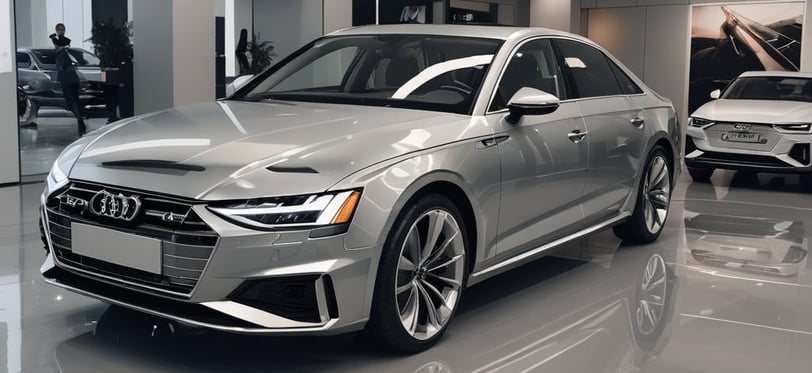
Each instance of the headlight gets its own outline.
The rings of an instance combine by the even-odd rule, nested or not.
[[[690,117],[688,121],[688,125],[689,127],[693,127],[704,128],[709,126],[715,124],[713,121],[701,118],[695,117]]]
[[[86,141],[79,140],[66,147],[62,153],[57,158],[52,166],[47,178],[48,190],[52,191],[60,188],[68,182],[68,176],[71,169],[79,157],[86,144]]]
[[[209,205],[210,210],[231,221],[254,228],[270,230],[281,229],[314,228],[318,227],[347,225],[351,220],[360,199],[361,190],[351,190],[308,195],[257,199]]]
[[[773,126],[776,130],[780,131],[789,132],[809,132],[812,127],[812,124],[808,123],[783,123],[779,124],[774,124]]]

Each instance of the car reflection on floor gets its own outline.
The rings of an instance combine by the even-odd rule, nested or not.
[[[109,307],[100,317],[94,331],[69,340],[56,347],[53,364],[63,372],[81,372],[92,366],[100,371],[173,371],[196,370],[237,371],[383,371],[387,365],[396,371],[435,372],[513,372],[526,370],[596,372],[638,371],[666,345],[668,325],[673,313],[677,279],[656,245],[649,248],[619,248],[620,243],[615,240],[614,254],[623,257],[621,266],[626,269],[589,264],[585,261],[552,257],[541,260],[471,288],[452,329],[440,345],[420,355],[394,358],[371,345],[363,334],[316,338],[240,336],[192,328],[117,307]],[[558,276],[573,277],[575,271],[588,277],[593,286],[584,286],[577,296],[565,288],[544,282]],[[570,305],[570,312],[553,313],[548,302]],[[544,299],[534,296],[537,291],[545,293]],[[614,237],[603,236],[601,240],[610,240]]]

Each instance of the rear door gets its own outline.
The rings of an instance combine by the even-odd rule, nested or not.
[[[557,39],[556,44],[564,60],[564,68],[569,75],[588,134],[586,137],[589,151],[584,200],[583,205],[586,225],[591,225],[617,213],[624,204],[635,186],[636,173],[642,162],[641,157],[644,135],[645,118],[642,111],[629,96],[643,93],[627,76],[619,81],[618,74],[624,74],[602,51],[588,44],[568,39]]]

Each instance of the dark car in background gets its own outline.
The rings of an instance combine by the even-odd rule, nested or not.
[[[29,125],[35,123],[39,107],[51,107],[66,108],[60,84],[57,80],[57,70],[55,62],[56,49],[40,49],[22,48],[17,50],[16,56],[18,79],[18,116],[20,125]],[[101,71],[98,58],[88,51],[78,48],[69,48],[70,52],[78,64],[77,68],[81,81],[80,102],[89,114],[91,109],[104,108],[104,99],[101,84]]]

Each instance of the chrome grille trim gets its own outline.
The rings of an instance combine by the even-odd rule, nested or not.
[[[133,191],[124,188],[80,182],[72,182],[68,186],[49,197],[43,210],[48,239],[54,253],[54,258],[62,267],[82,273],[128,285],[135,288],[177,297],[190,298],[203,274],[204,274],[220,237],[192,211],[196,202],[155,195],[149,192]],[[160,275],[141,271],[74,254],[71,245],[70,226],[73,221],[160,240],[162,244],[162,270]],[[130,224],[101,218],[93,214],[84,206],[74,206],[65,203],[68,196],[86,200],[101,190],[138,195],[146,207],[136,221]],[[177,220],[164,220],[165,213],[184,217]]]

